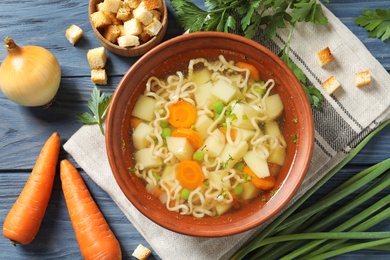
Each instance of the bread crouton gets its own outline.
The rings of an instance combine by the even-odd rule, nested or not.
[[[147,33],[144,31],[139,35],[138,34],[139,40],[143,43],[144,43],[150,40],[151,38],[151,36]]]
[[[110,21],[111,21],[110,24],[113,25],[117,25],[122,24],[122,21],[118,19],[116,13],[110,13],[106,12],[106,16],[109,17]]]
[[[125,32],[123,23],[122,25],[117,25],[117,27],[120,31],[120,33],[119,37],[122,36],[126,35]]]
[[[96,11],[104,11],[104,2],[101,2],[97,4],[96,7]]]
[[[132,47],[140,45],[140,42],[138,37],[133,35],[126,35],[118,37],[117,41],[119,46],[124,47]]]
[[[161,21],[161,15],[162,15],[160,11],[158,10],[151,10],[152,14],[153,14],[153,18],[158,20]]]
[[[141,244],[140,243],[134,251],[132,255],[134,257],[138,259],[139,260],[145,260],[150,256],[151,252],[150,250]]]
[[[107,75],[105,69],[92,69],[91,72],[91,80],[94,84],[101,85],[106,85],[107,83]]]
[[[75,45],[77,41],[81,38],[83,34],[83,30],[81,28],[74,24],[73,24],[66,30],[65,35],[69,42],[73,45]]]
[[[133,10],[133,16],[142,23],[142,24],[147,25],[151,23],[153,19],[153,15],[151,11],[148,10],[145,6],[144,2],[141,2],[138,6],[138,7]]]
[[[365,70],[367,71],[363,71],[356,74],[356,79],[355,83],[356,87],[361,87],[369,85],[371,82],[371,75],[370,70]]]
[[[118,10],[122,4],[122,1],[120,0],[104,0],[104,11],[112,13],[117,13]]]
[[[128,21],[124,22],[124,26],[125,34],[128,35],[139,35],[143,30],[142,25],[140,21],[134,18],[133,18]]]
[[[157,9],[161,6],[160,0],[143,0],[144,4],[146,8],[146,9],[150,10]]]
[[[122,21],[126,21],[131,19],[132,17],[132,15],[130,7],[124,6],[123,6],[119,8],[117,13],[116,16],[117,19]]]
[[[124,0],[124,4],[129,6],[131,9],[135,9],[141,2],[141,0]]]
[[[160,30],[161,30],[162,26],[161,22],[158,20],[154,18],[152,22],[148,25],[144,27],[144,31],[151,36],[153,36],[157,35]]]
[[[98,11],[91,14],[91,21],[95,28],[101,28],[103,27],[111,24],[111,20],[110,17],[108,17],[104,11]]]
[[[103,37],[112,43],[116,43],[117,42],[117,38],[119,37],[121,33],[121,29],[120,29],[119,25],[110,25],[106,27],[102,33]]]
[[[327,79],[327,80],[322,83],[322,85],[326,91],[330,94],[333,94],[341,85],[337,80],[335,76],[332,76]]]
[[[328,46],[317,53],[318,60],[321,66],[324,66],[330,63],[334,58],[334,57],[329,48]]]
[[[87,58],[90,65],[91,69],[100,69],[104,68],[107,60],[107,55],[104,47],[99,47],[92,49],[88,50],[87,54]]]

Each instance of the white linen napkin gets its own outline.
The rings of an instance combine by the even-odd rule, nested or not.
[[[390,99],[388,94],[390,90],[390,75],[383,67],[370,53],[355,35],[346,27],[323,5],[323,10],[329,21],[329,26],[317,26],[310,24],[299,24],[294,33],[294,37],[291,43],[292,60],[302,69],[312,84],[324,94],[323,110],[312,109],[315,122],[315,147],[310,168],[302,185],[290,205],[310,188],[327,172],[345,157],[349,150],[355,146],[370,132],[386,119],[390,117]],[[64,148],[84,170],[115,202],[134,226],[144,237],[162,259],[191,259],[195,260],[210,259],[227,259],[251,237],[262,230],[266,224],[255,229],[233,236],[218,238],[199,238],[178,234],[165,229],[153,223],[139,212],[125,197],[117,185],[111,172],[106,154],[104,138],[97,126],[83,126],[65,143]],[[254,38],[277,54],[288,36],[288,31],[281,31],[275,41],[265,41],[259,37]],[[316,53],[328,46],[336,59],[328,66],[322,67],[317,63]],[[371,85],[361,88],[355,87],[355,73],[370,69],[372,78]],[[320,84],[333,74],[341,84],[341,88],[330,96]]]

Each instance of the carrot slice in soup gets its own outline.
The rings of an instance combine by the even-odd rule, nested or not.
[[[244,68],[248,69],[250,73],[249,77],[255,81],[259,81],[261,78],[260,79],[260,74],[257,68],[253,65],[245,62],[240,61],[235,64],[235,65],[240,68]]]
[[[170,114],[168,118],[168,122],[173,126],[176,128],[188,128],[192,126],[195,122],[197,118],[197,112],[195,108],[191,103],[184,101],[180,101],[171,105],[169,108]]]
[[[257,188],[264,190],[268,190],[272,189],[275,185],[276,181],[275,177],[271,175],[263,178],[259,178],[252,170],[249,166],[246,165],[243,171],[243,173],[251,177],[250,180]]]
[[[156,188],[155,190],[154,188],[153,195],[155,198],[159,198],[162,194],[164,194],[165,191],[164,190],[160,188]]]
[[[198,132],[195,131],[188,128],[179,128],[172,131],[171,136],[176,137],[183,137],[187,138],[188,141],[195,150],[199,148],[203,145],[203,139]]]
[[[204,179],[204,175],[200,166],[197,162],[190,160],[184,160],[180,162],[179,163],[177,169],[176,176],[178,180],[183,187],[191,190],[195,189],[201,185],[203,183]]]
[[[133,116],[130,120],[130,125],[132,130],[133,129],[137,128],[137,127],[142,121],[141,119],[134,117]]]
[[[226,128],[222,127],[219,128],[219,129],[225,136],[226,142],[228,139],[227,132]],[[234,130],[235,129],[231,129],[230,134],[230,138],[234,143],[236,136]]]

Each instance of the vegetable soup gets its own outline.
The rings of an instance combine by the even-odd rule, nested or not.
[[[200,218],[207,216],[215,217],[240,208],[256,197],[277,193],[276,179],[285,160],[287,145],[282,133],[284,107],[280,97],[273,89],[276,83],[273,79],[261,79],[257,68],[251,64],[241,61],[226,60],[221,54],[216,61],[203,58],[190,59],[184,72],[178,71],[164,78],[150,77],[147,81],[145,90],[138,99],[132,111],[131,125],[135,164],[131,169],[131,173],[142,179],[148,192],[160,200],[168,210]]]

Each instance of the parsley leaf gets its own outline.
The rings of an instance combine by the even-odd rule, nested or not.
[[[390,38],[390,7],[387,12],[385,9],[381,9],[371,10],[372,9],[363,10],[361,15],[357,17],[354,21],[357,25],[364,27],[365,30],[368,31],[368,36],[372,38],[376,38],[380,39],[384,41]]]
[[[299,22],[312,22],[315,24],[319,24],[326,25],[328,21],[327,22],[327,18],[323,15],[322,9],[320,4],[318,4],[316,0],[303,0],[301,1],[300,1],[294,5],[294,9],[292,11],[292,23]]]
[[[78,114],[77,117],[79,121],[85,124],[98,124],[101,132],[104,136],[104,130],[102,125],[109,107],[112,97],[112,95],[106,97],[104,93],[101,93],[99,89],[95,86],[94,88],[91,95],[91,99],[88,100],[88,107],[91,111],[93,114],[86,112]]]
[[[179,23],[186,29],[187,29],[191,31],[203,31],[205,28],[205,23],[206,19],[208,16],[208,12],[203,10],[196,5],[190,1],[186,0],[182,0],[178,1],[171,1],[171,6],[175,9],[177,14],[178,14]]]

